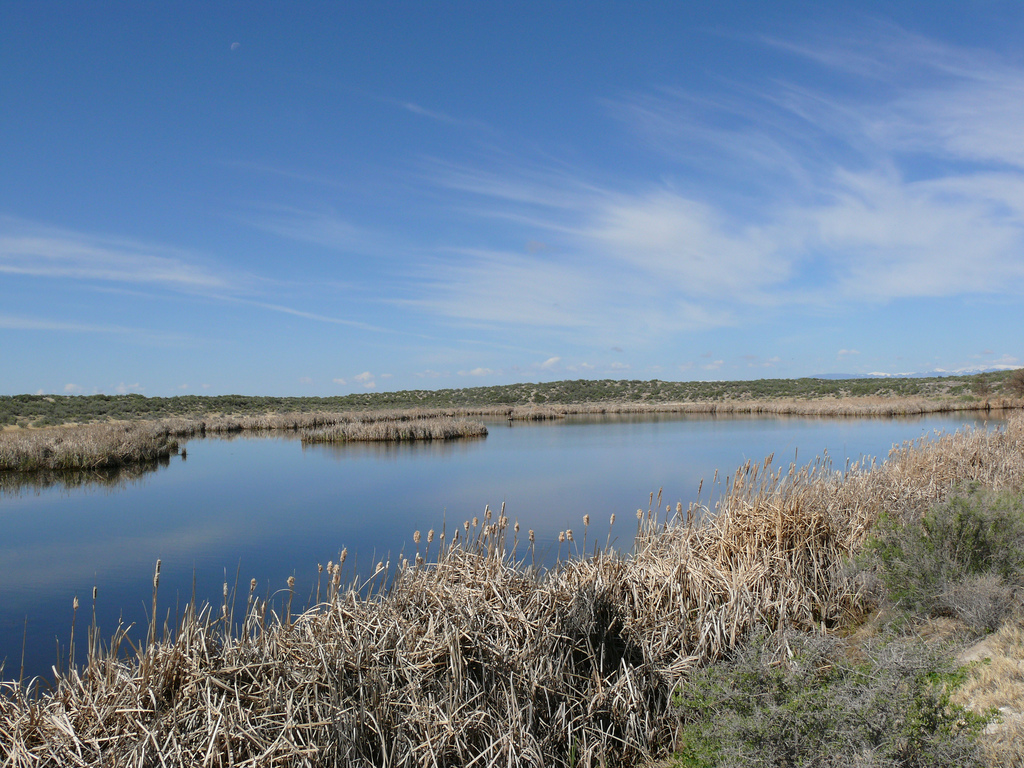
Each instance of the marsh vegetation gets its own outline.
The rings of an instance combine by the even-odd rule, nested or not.
[[[864,741],[862,755],[912,755],[947,754],[975,760],[974,742],[988,715],[967,716],[939,686],[948,669],[914,653],[869,655],[847,670],[836,667],[835,647],[805,643],[863,623],[866,615],[887,603],[886,569],[901,559],[878,554],[899,546],[913,554],[922,521],[961,519],[969,532],[977,515],[957,513],[960,498],[984,520],[997,519],[1003,503],[975,493],[1020,494],[1024,468],[1024,419],[1016,415],[1002,432],[973,431],[895,448],[884,463],[832,468],[825,460],[805,468],[750,461],[730,477],[714,507],[666,508],[653,495],[647,509],[637,511],[635,543],[628,554],[611,548],[609,522],[582,517],[578,528],[561,532],[557,565],[539,568],[533,534],[499,512],[416,536],[417,553],[379,563],[371,575],[357,579],[345,567],[345,555],[319,569],[315,604],[293,614],[294,581],[276,603],[225,582],[223,602],[211,606],[189,605],[178,615],[161,605],[155,578],[149,642],[131,648],[123,631],[105,644],[90,637],[87,666],[64,669],[49,691],[11,682],[0,702],[0,752],[8,765],[118,764],[297,765],[630,765],[676,747],[683,765],[716,765],[722,744],[704,741],[686,696],[709,669],[728,677],[748,657],[771,673],[748,684],[801,693],[809,680],[827,680],[862,712],[888,728],[881,706],[864,709],[863,697],[889,695],[889,712],[903,724],[893,748]],[[794,715],[795,729],[779,736],[781,743],[823,715],[822,707],[805,698],[803,710],[781,698],[776,704]],[[742,733],[757,734],[765,711],[727,713]],[[925,597],[953,589],[943,556],[935,558],[940,587],[922,587]],[[766,632],[790,644],[759,644],[767,655],[744,656],[752,640]],[[904,701],[930,716],[911,722],[890,703]],[[920,614],[939,617],[970,601],[964,597]],[[892,683],[866,688],[857,682],[863,674]],[[914,624],[908,614],[885,630]],[[998,570],[968,574],[973,579],[1003,574]],[[993,546],[1016,546],[1012,534]],[[998,588],[1017,589],[1010,575]]]

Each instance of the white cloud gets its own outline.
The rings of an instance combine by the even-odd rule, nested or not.
[[[835,308],[911,298],[993,294],[1018,298],[1024,289],[1024,144],[1018,139],[1024,118],[1024,67],[983,54],[950,48],[887,27],[870,42],[794,45],[765,40],[821,67],[804,82],[750,81],[708,96],[667,88],[629,96],[608,107],[667,162],[684,164],[690,188],[668,181],[625,184],[594,180],[564,165],[543,167],[521,159],[480,168],[435,164],[431,176],[452,193],[466,197],[469,214],[519,229],[520,240],[547,244],[523,254],[490,248],[484,243],[441,251],[423,273],[438,275],[411,304],[460,323],[496,329],[541,327],[572,341],[618,338],[646,346],[686,332],[763,320],[765,313]],[[850,87],[822,89],[815,83],[838,72]]]
[[[701,366],[703,370],[714,371],[718,370],[724,365],[724,360],[715,360],[707,364]]]
[[[437,378],[443,375],[439,372],[431,369],[427,369],[420,372],[416,372],[414,375],[421,378]]]
[[[347,383],[346,379],[342,378],[335,378],[331,380],[334,383],[343,386],[347,384]]]
[[[620,362],[613,362],[608,366],[610,370],[617,371],[623,371],[628,370],[632,367],[628,364]]]
[[[198,263],[195,256],[180,250],[119,238],[99,236],[28,223],[8,216],[0,216],[0,273],[49,278],[127,283],[147,283],[186,292],[198,292],[234,290],[238,276],[229,279]]]
[[[462,370],[458,371],[458,375],[463,376],[474,376],[476,377],[489,375],[495,373],[491,368],[478,367],[468,371]]]
[[[555,367],[561,361],[561,357],[554,356],[547,359],[543,362],[537,365],[540,369],[549,370]]]
[[[186,383],[184,383],[180,385],[177,388],[184,391],[189,389],[189,385]]]
[[[131,384],[126,384],[121,381],[113,390],[118,394],[126,394],[130,392],[141,392],[143,389],[138,382]]]
[[[853,355],[858,355],[861,353],[855,349],[840,349],[837,354],[839,357],[843,357]]]
[[[299,383],[306,385],[309,385],[313,383],[313,378],[306,376],[299,378]]]
[[[63,388],[64,392],[68,394],[74,394],[78,393],[82,391],[82,387],[76,384],[72,383],[68,383]]]
[[[380,375],[380,378],[385,379],[389,379],[393,377],[393,374],[389,373],[384,373]]]
[[[357,381],[363,383],[374,380],[374,376],[370,371],[365,371],[352,377]]]

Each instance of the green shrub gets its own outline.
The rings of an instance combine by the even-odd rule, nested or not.
[[[930,509],[919,523],[908,523],[888,516],[880,520],[866,544],[864,562],[875,570],[884,586],[889,600],[907,610],[924,614],[953,616],[980,630],[994,630],[1015,604],[1015,589],[1021,585],[1021,572],[1024,567],[1024,499],[1020,495],[983,490],[973,486]]]
[[[855,663],[844,657],[839,640],[792,633],[763,642],[758,638],[739,647],[732,659],[698,670],[677,690],[674,701],[681,719],[675,764],[676,768],[702,768],[772,766],[833,766],[866,765],[882,767],[967,766],[980,765],[976,738],[992,717],[979,716],[951,703],[950,696],[964,678],[937,650],[918,645],[887,644],[876,649],[867,660]]]

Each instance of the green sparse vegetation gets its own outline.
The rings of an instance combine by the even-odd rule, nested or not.
[[[539,405],[554,406],[640,403],[653,406],[677,403],[732,404],[753,401],[793,400],[797,401],[880,398],[916,398],[941,399],[974,392],[977,375],[921,378],[823,379],[765,379],[749,381],[680,382],[625,380],[572,380],[544,383],[528,383],[472,388],[363,393],[334,397],[273,397],[236,395],[210,396],[145,397],[137,394],[76,396],[58,395],[20,395],[0,397],[0,426],[22,423],[52,424],[136,419],[199,418],[215,415],[232,416],[420,408],[474,408]],[[993,397],[1024,397],[1024,370],[981,374]]]

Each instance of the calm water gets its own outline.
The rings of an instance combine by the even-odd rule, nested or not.
[[[195,439],[187,444],[187,457],[113,484],[14,489],[0,485],[0,660],[7,658],[3,678],[18,678],[24,641],[26,676],[46,675],[69,636],[74,595],[81,599],[77,636],[83,636],[91,608],[92,587],[98,587],[97,620],[108,638],[120,619],[145,625],[155,561],[161,558],[160,613],[189,601],[194,577],[199,598],[219,603],[223,581],[239,582],[243,605],[250,578],[256,578],[261,596],[285,589],[288,575],[297,577],[296,606],[314,590],[317,564],[336,559],[343,546],[350,552],[345,571],[370,569],[375,561],[413,552],[412,532],[461,523],[505,502],[507,516],[536,531],[539,551],[550,551],[559,531],[572,527],[579,538],[584,514],[590,513],[592,533],[605,540],[610,514],[618,515],[614,536],[629,546],[637,507],[647,508],[650,493],[662,487],[665,504],[695,500],[698,486],[705,479],[704,503],[715,469],[729,475],[742,463],[775,453],[776,464],[803,463],[826,451],[838,466],[865,456],[885,457],[892,445],[965,425],[998,425],[1002,420],[961,414],[899,419],[855,419],[644,416],[579,417],[537,424],[490,422],[488,438],[447,444],[304,446],[292,436]]]

